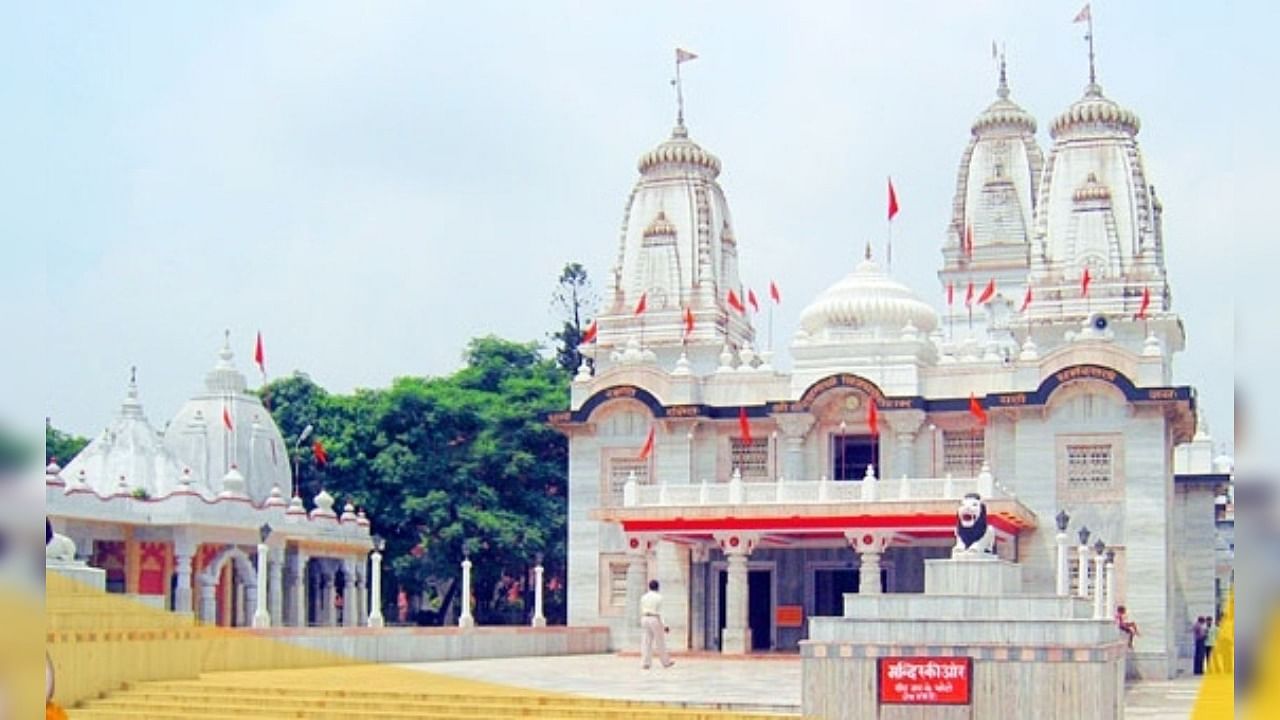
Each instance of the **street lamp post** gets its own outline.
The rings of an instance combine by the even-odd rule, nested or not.
[[[1057,554],[1056,594],[1061,597],[1070,595],[1068,547],[1069,540],[1066,531],[1069,524],[1070,516],[1065,510],[1061,510],[1055,518],[1058,532],[1055,537]]]
[[[300,449],[303,442],[310,436],[313,431],[313,425],[307,424],[299,435],[295,443],[294,460],[294,495],[297,496],[300,492]]]
[[[1095,579],[1094,598],[1094,620],[1101,620],[1106,618],[1105,609],[1105,593],[1104,570],[1106,559],[1106,543],[1099,537],[1093,547],[1095,552],[1094,561],[1094,575]]]
[[[381,586],[381,570],[382,554],[385,548],[385,540],[380,536],[375,535],[372,539],[373,543],[373,551],[370,556],[371,570],[370,601],[370,611],[367,622],[369,627],[384,627],[385,621],[382,611]]]
[[[547,623],[543,611],[543,581],[544,569],[541,554],[539,554],[536,565],[534,569],[535,582],[534,611],[531,623],[533,627],[545,627]]]
[[[272,531],[270,524],[263,524],[260,529],[260,542],[257,547],[257,582],[256,605],[251,625],[256,628],[270,628],[270,615],[267,609],[268,597],[267,586],[268,582],[267,567],[269,547],[266,543]]]
[[[461,597],[462,609],[459,619],[459,627],[468,628],[473,627],[475,623],[471,607],[471,575],[472,563],[469,558],[469,554],[464,554],[464,559],[461,564],[462,572],[462,593]]]

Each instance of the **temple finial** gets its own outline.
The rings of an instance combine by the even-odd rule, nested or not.
[[[997,94],[1002,99],[1007,99],[1010,94],[1007,78],[1006,63],[1006,57],[1003,47],[998,53],[998,85]],[[993,42],[993,56],[996,51],[996,47]]]
[[[1072,23],[1079,23],[1083,22],[1087,23],[1087,31],[1085,38],[1088,43],[1089,75],[1089,85],[1088,90],[1091,92],[1098,92],[1096,77],[1094,45],[1094,34],[1091,11],[1091,3],[1086,3],[1074,19]]]
[[[698,58],[697,54],[680,48],[676,48],[675,53],[675,78],[670,82],[675,87],[677,96],[677,127],[682,129],[684,125],[683,112],[683,106],[682,83],[680,72],[680,66],[684,63]]]
[[[136,365],[132,365],[130,373],[130,384],[136,384],[136,369],[137,371]]]
[[[867,241],[865,248],[864,256],[866,260],[870,261],[872,258],[872,251],[871,242]]]

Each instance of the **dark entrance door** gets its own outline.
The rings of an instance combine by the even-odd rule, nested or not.
[[[752,650],[772,650],[772,579],[770,570],[748,570],[748,624],[752,633]],[[722,647],[720,639],[726,618],[727,571],[721,570],[719,574],[719,596],[716,632],[717,645]]]
[[[857,593],[859,586],[859,571],[852,569],[815,570],[815,604],[813,614],[817,616],[843,616],[843,594],[848,593]]]
[[[831,459],[832,463],[832,479],[836,481],[858,481],[864,479],[868,465],[875,465],[879,475],[878,441],[873,435],[849,435],[832,435]]]

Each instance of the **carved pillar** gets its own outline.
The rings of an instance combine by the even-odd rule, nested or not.
[[[268,569],[269,573],[267,590],[268,610],[272,624],[279,627],[285,626],[283,611],[283,583],[285,556],[285,550],[284,546],[271,547],[268,557]]]
[[[544,569],[542,565],[538,564],[534,569],[534,581],[535,585],[534,606],[534,610],[531,622],[532,627],[545,627],[547,623],[543,611],[543,581]]]
[[[217,619],[216,586],[216,576],[211,576],[207,572],[201,574],[199,580],[200,588],[200,609],[199,618],[201,622],[211,625],[216,625]]]
[[[336,608],[335,604],[336,590],[336,568],[332,560],[327,559],[322,562],[322,586],[321,599],[322,605],[320,614],[323,619],[322,625],[326,627],[336,627]]]
[[[880,461],[880,477],[915,477],[914,456],[915,438],[926,417],[924,412],[919,410],[885,412],[884,417],[894,433],[895,442],[892,467],[886,469],[884,459]]]
[[[883,590],[881,580],[881,561],[883,554],[892,543],[892,535],[888,533],[863,531],[846,532],[846,538],[859,556],[860,561],[859,572],[859,595],[881,595]]]
[[[1085,544],[1077,546],[1078,564],[1078,580],[1077,597],[1084,599],[1088,599],[1090,594],[1089,571],[1088,561],[1090,552],[1089,547]]]
[[[293,588],[292,603],[293,610],[292,625],[296,627],[307,627],[309,586],[307,553],[298,548],[294,556],[294,562],[290,569],[289,580]]]
[[[343,581],[342,590],[343,605],[341,622],[344,627],[355,627],[357,623],[357,606],[354,587],[355,583],[355,562],[348,559],[343,561],[342,566]]]
[[[1056,595],[1066,598],[1070,593],[1068,535],[1060,530],[1055,537],[1057,552],[1056,577]]]
[[[749,618],[748,558],[758,539],[755,535],[737,533],[715,536],[728,562],[725,594],[725,625],[721,631],[721,650],[723,654],[745,654],[751,652],[752,640]]]
[[[268,568],[270,547],[265,543],[258,543],[257,548],[255,574],[255,583],[249,589],[252,593],[252,597],[246,597],[248,603],[253,609],[252,626],[256,628],[270,628],[271,620],[267,605],[269,601],[268,584]]]
[[[805,437],[814,424],[814,418],[807,414],[781,414],[774,417],[782,434],[783,468],[783,478],[793,480],[808,480],[804,460],[804,449]]]
[[[352,560],[355,569],[353,605],[357,626],[367,626],[367,585],[366,576],[367,570],[362,557],[357,557]]]
[[[174,594],[174,612],[189,613],[194,612],[192,592],[192,569],[195,547],[189,543],[175,542],[174,549],[174,571],[176,578]]]

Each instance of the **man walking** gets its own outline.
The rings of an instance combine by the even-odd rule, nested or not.
[[[1197,618],[1197,620],[1193,628],[1194,648],[1193,671],[1193,675],[1202,675],[1203,673],[1206,654],[1206,646],[1207,628],[1205,622],[1206,618],[1202,616]]]
[[[1206,669],[1211,667],[1211,660],[1213,649],[1216,643],[1218,632],[1218,625],[1214,621],[1213,617],[1210,616],[1206,618],[1207,627],[1206,628],[1205,651],[1205,665]]]
[[[671,667],[674,663],[669,656],[665,644],[665,634],[666,628],[661,618],[661,605],[662,597],[659,591],[659,583],[656,579],[649,582],[649,590],[640,598],[642,638],[641,648],[642,656],[642,668],[650,669],[652,656],[655,646],[660,660],[664,668]]]

